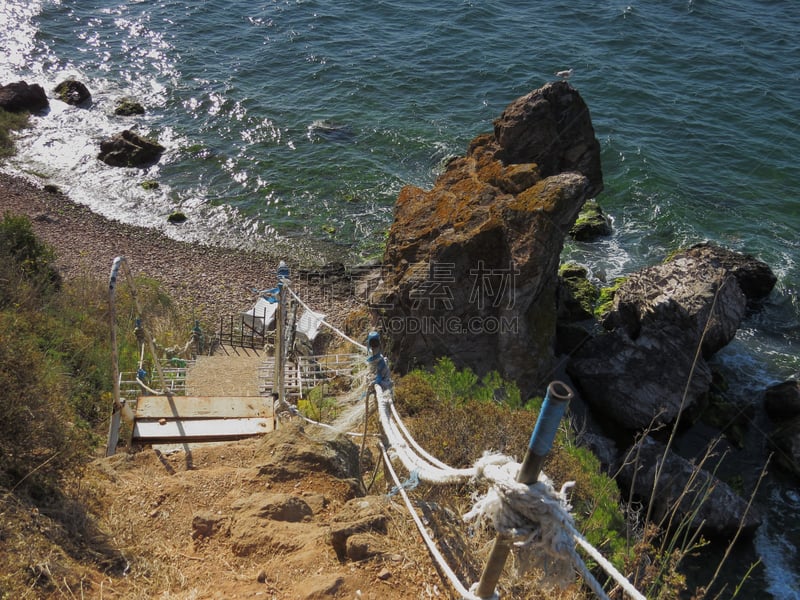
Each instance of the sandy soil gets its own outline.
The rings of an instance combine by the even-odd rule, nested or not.
[[[82,589],[83,597],[140,599],[157,597],[172,600],[226,600],[234,598],[261,598],[277,600],[320,599],[325,598],[391,600],[451,597],[419,540],[402,505],[383,496],[364,498],[353,505],[351,485],[321,470],[283,477],[271,473],[268,463],[292,470],[291,457],[276,459],[291,443],[300,449],[290,455],[312,455],[321,431],[290,428],[263,438],[195,449],[190,453],[161,454],[151,449],[97,461],[87,479],[97,497],[102,529],[109,532],[110,542],[131,560],[124,577],[94,575]],[[361,540],[377,554],[361,560],[339,559],[331,543],[331,532],[344,515],[366,501],[387,518],[386,533],[364,531]],[[292,508],[303,507],[302,514],[292,516]]]

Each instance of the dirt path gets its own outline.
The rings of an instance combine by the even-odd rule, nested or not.
[[[217,354],[213,356],[198,356],[195,364],[187,373],[187,396],[259,396],[259,368],[265,360],[264,352],[258,354],[251,350],[238,352],[227,354]]]

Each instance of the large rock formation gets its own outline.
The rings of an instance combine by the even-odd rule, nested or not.
[[[429,192],[408,185],[399,195],[385,253],[384,284],[373,297],[373,306],[389,339],[394,368],[403,371],[417,364],[428,364],[443,355],[482,374],[494,369],[519,383],[525,393],[546,386],[550,373],[555,335],[557,270],[564,240],[584,202],[603,188],[598,147],[587,108],[577,91],[563,81],[547,85],[513,102],[495,122],[495,132],[474,138],[465,156],[452,160]]]
[[[644,429],[652,423],[670,423],[682,412],[690,408],[709,390],[712,374],[705,360],[732,340],[744,315],[748,301],[754,301],[768,294],[775,282],[775,278],[768,266],[754,258],[708,244],[701,244],[674,256],[667,262],[644,269],[630,276],[616,292],[613,306],[603,323],[608,332],[596,336],[583,345],[573,356],[568,369],[590,404],[624,427],[633,430]]]

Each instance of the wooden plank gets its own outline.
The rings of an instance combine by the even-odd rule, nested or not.
[[[209,419],[136,420],[133,429],[132,442],[157,443],[180,442],[219,441],[240,439],[271,432],[273,428],[273,419],[269,418],[244,418],[209,420]]]
[[[163,396],[140,396],[137,402],[135,412],[136,419],[145,418],[159,419],[180,417],[185,418],[203,418],[212,419],[258,417],[273,417],[272,399],[259,396],[231,397],[177,396],[170,398]]]

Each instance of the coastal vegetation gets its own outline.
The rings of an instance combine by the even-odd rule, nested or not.
[[[487,450],[509,454],[521,461],[543,400],[534,397],[525,403],[519,402],[514,383],[504,382],[491,374],[481,380],[468,369],[458,370],[449,359],[440,359],[433,369],[413,371],[397,382],[396,399],[403,412],[414,416],[410,426],[418,442],[435,456],[446,456],[450,465],[458,468],[470,466]],[[637,509],[623,500],[614,481],[602,472],[599,460],[579,442],[580,432],[565,421],[559,429],[553,448],[546,460],[543,471],[557,487],[569,481],[575,482],[570,498],[577,527],[591,544],[597,548],[623,573],[639,573],[638,586],[650,588],[649,598],[674,598],[687,589],[685,578],[680,571],[681,563],[695,548],[684,548],[681,544],[660,548],[663,532],[656,524],[634,523],[629,517],[638,513]],[[453,506],[455,511],[463,514],[471,508],[470,490],[443,490],[433,487],[425,491],[426,496]],[[536,594],[535,579],[517,579],[506,592],[515,597],[532,597]],[[472,551],[478,555],[491,538],[477,536]],[[512,399],[510,403],[503,401],[504,396]]]
[[[6,158],[13,155],[15,151],[13,133],[28,126],[28,113],[8,112],[0,107],[0,159]]]
[[[90,519],[82,479],[86,465],[96,457],[104,442],[111,401],[111,362],[108,347],[108,294],[104,283],[88,276],[63,281],[55,267],[56,253],[34,235],[29,219],[6,213],[0,222],[0,390],[0,531],[0,598],[44,597],[51,590],[53,577],[79,578],[84,564],[106,563],[109,568],[117,564]],[[141,281],[138,298],[160,330],[174,329],[178,320],[170,302],[154,282]],[[118,299],[120,327],[132,332],[136,315],[131,295],[123,290]],[[135,364],[138,354],[135,340],[131,334],[120,338],[120,353],[124,362]],[[43,563],[42,556],[53,556],[53,560]]]
[[[83,473],[88,462],[99,455],[110,406],[111,368],[107,345],[108,313],[105,283],[88,276],[64,281],[57,272],[55,252],[36,238],[28,219],[6,214],[0,226],[0,382],[5,392],[0,398],[0,446],[0,548],[0,599],[23,597],[32,589],[43,595],[60,589],[59,578],[66,583],[81,579],[82,565],[93,564],[114,575],[122,569],[119,554],[93,524]],[[672,523],[672,517],[653,523],[648,510],[622,498],[615,482],[601,470],[599,460],[580,444],[580,428],[564,423],[543,470],[556,483],[576,481],[570,497],[578,527],[594,545],[651,598],[674,598],[688,588],[682,569],[687,561],[701,554],[706,541],[688,529],[688,522]],[[445,457],[454,467],[468,466],[487,449],[522,457],[542,399],[523,399],[518,387],[493,371],[480,378],[470,369],[459,369],[451,359],[439,359],[430,370],[414,370],[397,382],[397,399],[419,442],[434,455]],[[165,344],[173,344],[184,338],[191,319],[181,313],[156,279],[139,279],[139,301],[148,315],[150,331]],[[319,388],[298,404],[312,419],[324,421],[337,413],[333,391]],[[425,497],[462,513],[469,507],[468,489],[424,489]],[[120,330],[132,332],[137,314],[130,292],[123,287],[117,297]],[[596,298],[588,285],[581,300],[585,313],[606,311],[622,278]],[[513,597],[534,597],[535,580],[515,580],[505,592]],[[135,365],[139,357],[133,335],[120,338],[122,362]],[[0,129],[11,140],[10,132],[25,125],[26,119],[3,114]],[[562,274],[585,282],[585,272],[562,270]],[[479,556],[486,537],[475,540],[471,551]],[[51,535],[39,536],[42,517],[46,518]],[[579,588],[566,597],[583,597]]]

